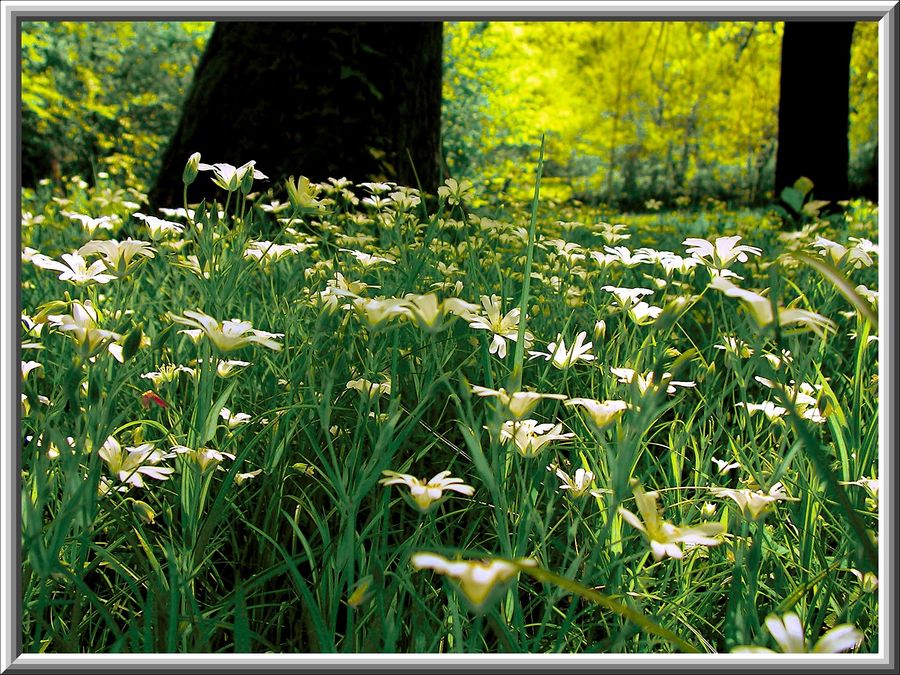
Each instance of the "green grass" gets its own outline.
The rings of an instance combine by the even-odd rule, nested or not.
[[[720,652],[748,644],[779,649],[766,628],[766,616],[797,613],[809,647],[836,625],[856,625],[859,652],[878,652],[878,596],[850,570],[876,573],[877,500],[861,481],[878,478],[877,341],[865,289],[877,290],[877,256],[855,238],[876,239],[878,213],[872,204],[853,202],[840,217],[789,223],[766,211],[675,211],[604,219],[587,207],[541,203],[539,166],[533,204],[472,211],[463,185],[435,198],[390,188],[373,204],[371,188],[348,185],[294,186],[290,203],[278,206],[269,194],[222,193],[223,218],[200,206],[181,234],[152,236],[124,191],[72,181],[25,191],[23,230],[23,360],[41,363],[23,381],[22,458],[23,644],[25,652],[526,652],[583,653]],[[762,293],[772,320],[757,321],[753,303],[711,286],[714,262],[631,261],[604,246],[647,247],[688,258],[684,239],[735,236],[762,253],[726,263],[738,288]],[[108,283],[70,284],[30,248],[58,261],[91,240],[130,237],[150,242],[154,251]],[[627,403],[627,409],[599,428],[582,407],[545,397],[524,417],[561,437],[535,449],[499,397],[474,395],[473,386]],[[503,578],[487,588],[410,564],[417,553],[495,562]],[[407,485],[382,485],[385,470],[425,479],[447,470],[475,493],[446,490],[421,513]],[[248,322],[263,334],[237,348],[215,335],[190,339],[191,311]],[[671,548],[659,559],[632,520],[653,521],[637,485],[655,493],[664,520],[684,529],[654,537]],[[583,330],[593,358],[560,367],[533,355],[561,336],[569,348]],[[89,300],[98,310],[96,344],[89,346],[59,318]],[[605,286],[648,289],[645,312],[628,311]],[[416,318],[407,293],[464,300]],[[809,310],[834,322],[825,331],[782,321],[794,309]],[[112,230],[85,231],[69,213],[119,216]],[[486,314],[494,295],[504,336],[469,325]],[[555,470],[593,474],[583,491],[562,489]],[[119,471],[111,467],[110,436],[124,448],[142,448]],[[758,518],[712,487],[730,489],[765,506]],[[783,412],[772,419],[748,406],[767,401]],[[226,377],[216,369],[218,359],[241,360]],[[821,256],[816,236],[841,243]],[[629,385],[610,368],[637,371]],[[359,259],[347,249],[392,261]],[[250,416],[229,425],[226,412]]]

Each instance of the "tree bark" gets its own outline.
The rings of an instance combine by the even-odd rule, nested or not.
[[[848,144],[849,113],[850,53],[854,22],[785,22],[783,37],[780,89],[778,144],[776,161],[775,196],[803,175],[814,183],[813,193],[816,199],[835,201],[849,197],[848,176],[849,151]]]
[[[221,22],[216,24],[183,108],[181,120],[165,154],[157,181],[149,196],[152,206],[173,206],[182,204],[182,170],[191,153],[200,152],[204,163],[224,162],[238,166],[252,159],[273,185],[292,175],[304,175],[315,181],[344,176],[354,181],[391,180],[434,192],[439,182],[442,39],[441,22]],[[216,189],[202,175],[189,189],[189,202],[213,196]]]

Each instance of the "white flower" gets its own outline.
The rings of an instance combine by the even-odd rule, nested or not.
[[[346,389],[353,389],[359,391],[363,396],[371,399],[375,399],[383,395],[390,395],[391,391],[391,384],[390,380],[386,380],[379,382],[375,382],[365,379],[355,379],[347,382]]]
[[[255,161],[250,161],[237,168],[230,164],[224,163],[218,163],[211,165],[203,163],[198,164],[199,171],[213,171],[213,182],[223,189],[229,192],[234,192],[239,188],[251,170],[253,179],[264,179],[268,178],[267,176],[255,168]]]
[[[386,470],[381,473],[385,477],[378,482],[384,486],[395,485],[406,485],[409,489],[409,498],[413,506],[424,513],[431,511],[440,503],[446,499],[445,491],[452,491],[467,496],[472,496],[474,492],[474,487],[464,484],[462,479],[450,476],[450,470],[442,471],[428,480],[416,478],[412,475]]]
[[[32,360],[27,361],[21,361],[21,369],[22,377],[23,381],[27,379],[29,373],[34,370],[39,368],[43,368],[42,364]]]
[[[451,206],[461,203],[468,195],[472,190],[474,184],[470,181],[465,179],[458,183],[453,177],[446,180],[444,185],[439,187],[437,191],[439,197],[446,199]]]
[[[853,624],[842,624],[831,629],[820,638],[813,647],[809,649],[802,624],[798,616],[794,612],[789,612],[780,617],[771,613],[765,620],[767,629],[781,649],[782,653],[839,653],[853,648],[862,640],[863,636]],[[770,649],[758,647],[737,647],[731,652],[738,652],[773,653]]]
[[[614,295],[618,305],[626,310],[640,301],[643,296],[653,294],[654,290],[643,288],[624,288],[607,285],[601,289]]]
[[[485,310],[486,316],[477,315],[473,317],[469,324],[471,328],[490,331],[494,334],[492,340],[489,351],[492,354],[497,354],[499,358],[505,358],[507,353],[506,340],[517,341],[520,316],[520,308],[514,308],[501,317],[501,299],[495,295],[481,297],[481,303]],[[534,336],[526,330],[525,335],[525,348],[527,349],[533,344]]]
[[[252,416],[246,413],[242,413],[240,412],[234,413],[226,407],[223,407],[218,415],[225,421],[228,428],[232,430],[243,424],[249,423],[252,419]]]
[[[413,555],[409,561],[415,569],[431,569],[438,573],[453,578],[466,599],[477,609],[482,608],[493,593],[494,589],[518,574],[520,566],[536,567],[537,563],[531,559],[520,559],[514,562],[497,559],[482,561],[450,560],[437,554],[421,552]]]
[[[559,394],[546,394],[524,391],[509,393],[503,388],[495,390],[476,385],[472,385],[472,392],[483,397],[498,397],[501,404],[514,419],[521,419],[533,409],[541,399],[565,400],[566,396]]]
[[[530,351],[531,358],[543,358],[553,364],[557,369],[564,370],[570,367],[579,361],[584,361],[588,362],[594,360],[595,356],[590,353],[592,343],[584,343],[587,335],[585,330],[577,334],[574,345],[568,350],[560,333],[557,337],[557,341],[549,343],[546,352]]]
[[[448,326],[447,315],[458,316],[468,319],[477,316],[478,306],[454,297],[439,301],[435,294],[418,295],[414,294],[407,294],[404,298],[410,317],[420,328],[432,332],[436,332]]]
[[[64,211],[60,214],[79,221],[86,232],[90,235],[91,237],[97,228],[112,230],[118,223],[118,217],[113,215],[109,215],[93,218],[88,215]]]
[[[141,263],[155,256],[155,251],[148,242],[130,239],[121,242],[114,240],[96,240],[88,242],[77,251],[80,256],[99,255],[108,272],[116,277],[120,278],[125,276]]]
[[[181,235],[184,231],[184,225],[138,212],[134,212],[132,216],[144,222],[148,228],[152,239],[157,240],[160,236],[167,235]],[[181,211],[185,211],[182,207]]]
[[[176,454],[182,455],[197,464],[201,472],[215,468],[223,461],[227,458],[232,460],[236,459],[234,455],[230,453],[204,447],[195,450],[178,444],[171,449]]]
[[[629,384],[633,382],[637,384],[639,390],[642,395],[646,394],[649,390],[657,388],[654,382],[654,373],[651,371],[641,374],[629,368],[618,368],[610,367],[611,373],[617,377],[619,382]],[[677,392],[676,387],[695,387],[696,383],[692,381],[677,381],[671,380],[673,374],[666,372],[662,374],[661,385],[666,387],[666,392],[671,395]]]
[[[761,256],[761,249],[756,247],[738,244],[742,237],[738,236],[718,237],[714,243],[699,238],[687,238],[683,243],[687,248],[687,253],[696,258],[705,265],[716,270],[726,270],[733,261],[747,262],[749,255]]]
[[[574,477],[570,477],[566,472],[557,467],[555,474],[561,480],[560,490],[567,491],[568,495],[574,498],[578,498],[588,494],[597,497],[608,491],[596,490],[591,487],[595,475],[590,471],[580,468],[575,471]],[[552,471],[552,466],[547,468]]]
[[[137,487],[144,487],[143,477],[163,481],[168,479],[174,472],[173,468],[155,466],[167,456],[157,450],[150,444],[146,443],[136,447],[122,447],[115,438],[109,437],[97,453],[106,462],[111,473],[123,483]]]
[[[568,440],[575,437],[575,433],[561,433],[563,424],[543,423],[530,419],[510,420],[504,422],[500,430],[500,441],[506,443],[512,443],[523,457],[536,457],[549,442],[560,440]]]
[[[740,298],[754,320],[760,328],[764,328],[774,323],[774,315],[770,299],[758,293],[740,288],[722,276],[717,276],[710,283],[710,287],[723,292],[726,296]],[[836,327],[833,321],[817,313],[802,309],[778,307],[778,321],[780,326],[798,325],[812,330],[821,336],[827,330],[835,331]]]
[[[57,326],[62,332],[67,332],[79,348],[83,357],[88,358],[95,356],[112,342],[121,338],[120,334],[99,328],[100,314],[92,304],[89,300],[83,303],[76,301],[71,304],[72,315],[48,315],[48,322]]]
[[[714,546],[720,544],[721,540],[713,538],[724,530],[720,523],[704,523],[691,528],[678,527],[667,521],[662,520],[657,504],[658,492],[645,492],[636,481],[633,485],[633,491],[640,518],[626,509],[619,507],[618,511],[624,520],[644,534],[649,541],[654,559],[658,561],[667,556],[680,559],[684,556],[679,544]]]
[[[754,491],[749,489],[733,489],[713,487],[709,490],[715,495],[721,497],[727,497],[735,501],[744,515],[756,520],[770,511],[773,504],[779,501],[791,500],[784,491],[780,482],[773,485],[766,494],[759,490]]]
[[[168,313],[170,321],[184,325],[193,326],[207,336],[210,341],[219,349],[224,352],[235,350],[250,344],[254,344],[277,351],[281,350],[281,345],[274,339],[285,336],[282,334],[253,329],[252,325],[248,322],[235,319],[227,320],[221,323],[215,319],[199,311],[187,310],[183,316]]]
[[[102,261],[94,261],[89,267],[80,253],[67,253],[62,255],[64,263],[56,261],[43,254],[38,253],[32,256],[32,263],[38,267],[61,272],[58,278],[64,281],[69,281],[78,285],[85,285],[93,283],[105,284],[115,279],[113,275],[106,273],[106,267]]]
[[[584,398],[573,398],[565,401],[564,405],[569,406],[579,406],[588,412],[590,419],[597,428],[601,429],[607,426],[621,417],[628,408],[628,404],[624,401],[620,400],[612,400],[600,401]]]
[[[362,266],[368,268],[380,264],[396,264],[396,261],[385,257],[376,256],[352,249],[341,248],[338,250],[350,253]]]

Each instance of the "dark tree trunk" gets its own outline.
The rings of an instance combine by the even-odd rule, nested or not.
[[[802,176],[808,177],[814,184],[813,193],[815,198],[833,201],[848,198],[848,170],[849,156],[848,139],[849,115],[850,51],[854,24],[850,22],[785,22],[783,38],[780,89],[779,122],[775,185],[776,196]]]
[[[200,152],[205,163],[224,162],[238,166],[252,159],[273,185],[292,175],[304,175],[315,181],[344,176],[356,182],[371,179],[391,180],[408,185],[434,191],[439,183],[442,34],[441,22],[221,22],[216,25],[197,70],[176,131],[165,154],[157,182],[149,195],[153,206],[173,206],[182,204],[182,170],[191,153]],[[202,175],[189,189],[190,202],[215,194],[213,184]]]

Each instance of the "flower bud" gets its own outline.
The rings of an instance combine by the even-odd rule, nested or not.
[[[194,152],[189,158],[185,166],[183,174],[183,182],[186,186],[192,184],[196,179],[198,175],[199,167],[201,156],[199,152]]]

